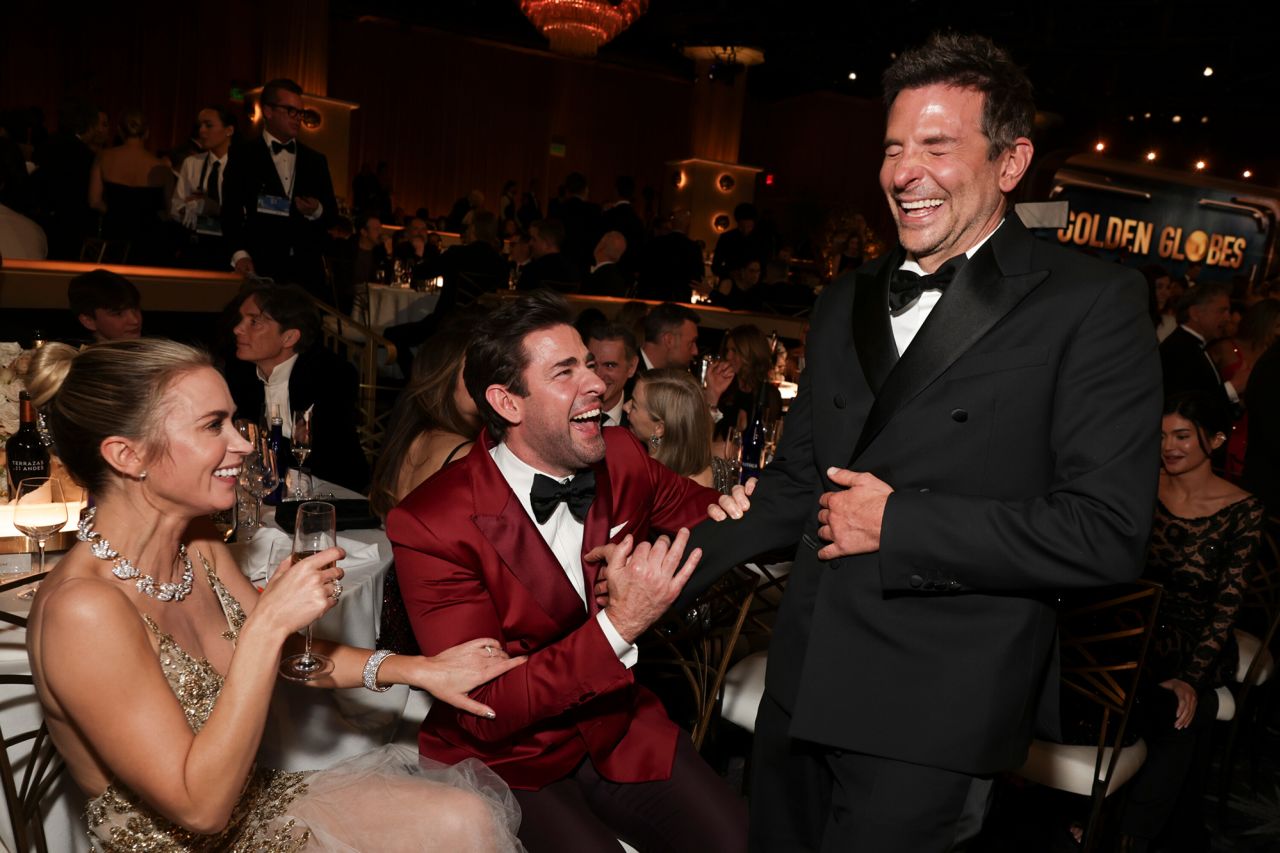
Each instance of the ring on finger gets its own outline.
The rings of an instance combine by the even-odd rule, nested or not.
[[[487,657],[493,657],[495,654],[495,650],[493,646],[487,645],[483,647]]]
[[[335,601],[339,599],[343,591],[343,586],[341,582],[336,579],[333,583],[333,588],[331,596]]]

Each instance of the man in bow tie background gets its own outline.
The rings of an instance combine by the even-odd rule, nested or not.
[[[337,214],[337,205],[326,157],[298,140],[304,106],[301,87],[290,79],[266,82],[259,97],[262,115],[262,136],[229,163],[223,181],[222,227],[225,241],[232,253],[230,263],[238,273],[272,278],[281,283],[295,283],[324,300],[332,303],[335,295],[325,287],[323,255],[328,228]]]
[[[636,640],[672,603],[697,561],[696,553],[682,562],[687,531],[649,547],[653,532],[672,534],[702,521],[718,495],[656,463],[626,429],[601,427],[603,383],[561,297],[540,290],[508,302],[481,322],[466,355],[464,381],[486,424],[474,452],[423,483],[388,515],[387,526],[408,617],[423,653],[432,654],[464,637],[497,636],[511,656],[528,655],[528,662],[473,692],[496,712],[493,719],[476,718],[438,702],[421,728],[418,745],[423,756],[451,764],[472,756],[485,762],[509,783],[522,807],[521,840],[530,851],[616,851],[619,837],[643,849],[696,852],[745,850],[745,805],[697,755],[688,736],[671,723],[657,697],[635,683]],[[603,608],[592,592],[602,568],[591,553],[610,542],[619,543],[608,563],[608,602]]]
[[[1038,713],[1047,725],[1057,720],[1052,590],[1112,583],[1137,577],[1152,515],[1157,473],[1161,375],[1141,275],[1034,238],[1008,210],[1008,199],[1030,165],[1035,110],[1029,81],[1007,54],[983,37],[946,34],[900,56],[884,75],[887,121],[880,181],[897,226],[900,247],[828,286],[812,314],[805,366],[777,456],[758,482],[744,518],[698,527],[691,539],[706,555],[682,596],[693,597],[724,568],[767,550],[800,544],[770,646],[764,697],[756,717],[751,818],[752,849],[939,853],[961,841],[967,802],[983,803],[985,780],[1024,761]]]

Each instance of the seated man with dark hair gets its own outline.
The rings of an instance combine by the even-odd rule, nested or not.
[[[670,303],[662,303],[647,314],[644,321],[644,341],[641,347],[642,366],[644,370],[672,367],[686,368],[698,354],[698,327],[700,319],[698,314],[686,306]]]
[[[92,334],[95,343],[126,339],[135,339],[141,337],[142,323],[141,297],[133,283],[123,276],[105,269],[96,269],[73,278],[68,285],[68,301],[71,312],[85,329]]]
[[[236,406],[236,416],[261,421],[278,408],[286,440],[292,437],[293,415],[311,409],[312,449],[307,461],[315,476],[363,493],[370,473],[357,433],[357,374],[351,365],[319,345],[320,317],[306,292],[292,285],[262,285],[250,289],[237,298],[238,321],[234,329],[235,357],[225,365],[225,377]]]
[[[687,527],[702,521],[718,494],[677,475],[654,460],[628,430],[600,426],[603,388],[562,297],[543,291],[510,300],[480,323],[467,350],[463,380],[486,425],[472,452],[411,492],[387,518],[401,591],[418,645],[427,653],[455,644],[458,637],[494,636],[511,655],[528,655],[528,661],[471,693],[494,711],[492,718],[457,713],[437,702],[418,735],[421,755],[448,764],[475,757],[495,770],[512,788],[523,814],[519,837],[531,853],[618,850],[618,837],[642,849],[695,853],[745,851],[745,805],[697,754],[689,737],[673,725],[656,696],[635,682],[636,641],[667,609],[698,559],[682,560]],[[607,543],[615,544],[606,570],[594,559]],[[674,543],[647,544],[653,534],[677,532]],[[607,601],[592,592],[607,577]]]

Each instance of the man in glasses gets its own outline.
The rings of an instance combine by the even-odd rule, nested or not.
[[[301,86],[289,79],[276,79],[265,84],[260,95],[262,138],[249,145],[245,156],[233,160],[224,179],[223,231],[232,253],[231,264],[241,275],[255,274],[282,282],[296,282],[318,297],[333,299],[325,289],[322,255],[327,229],[338,210],[326,157],[298,140],[304,109]]]

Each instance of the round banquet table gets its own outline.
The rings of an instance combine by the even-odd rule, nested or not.
[[[369,326],[380,335],[389,326],[415,322],[423,319],[434,311],[440,297],[439,290],[420,291],[370,283],[368,287],[369,301]]]

